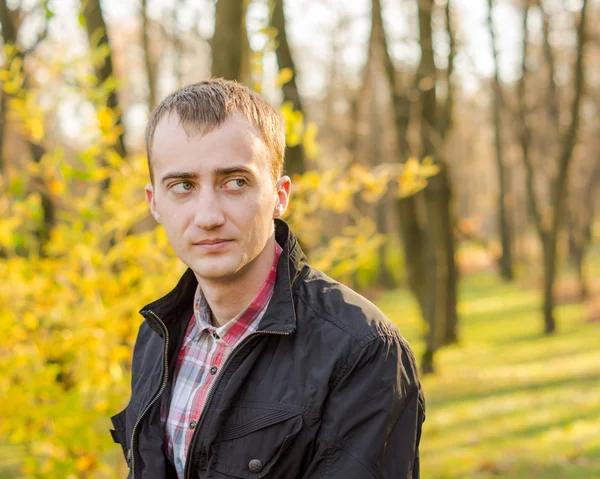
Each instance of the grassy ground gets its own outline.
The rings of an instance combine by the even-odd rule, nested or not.
[[[441,351],[437,357],[438,374],[422,380],[428,407],[421,445],[423,479],[475,479],[497,477],[519,479],[600,479],[600,322],[589,322],[586,308],[576,304],[562,306],[557,309],[558,333],[551,337],[543,337],[538,293],[521,285],[505,285],[492,275],[474,275],[463,280],[460,297],[461,329],[461,344]],[[415,307],[407,291],[392,291],[379,296],[377,303],[399,326],[418,354],[423,350]]]
[[[502,284],[493,274],[475,274],[463,279],[460,290],[461,344],[441,351],[437,357],[438,375],[424,378],[423,383],[428,408],[421,446],[423,479],[479,479],[495,477],[518,479],[600,479],[600,322],[589,322],[586,308],[578,304],[564,305],[557,309],[558,333],[550,338],[540,335],[542,320],[539,311],[539,294],[526,283],[513,285]],[[396,322],[419,356],[422,349],[420,325],[414,303],[407,291],[384,292],[376,301],[386,314]],[[19,450],[0,441],[0,479],[18,478]]]

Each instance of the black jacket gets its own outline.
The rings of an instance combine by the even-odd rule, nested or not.
[[[186,478],[379,479],[419,478],[418,448],[424,416],[424,402],[413,354],[395,326],[369,301],[311,267],[286,223],[276,220],[276,239],[283,249],[278,265],[274,294],[256,332],[247,337],[232,353],[216,378],[193,438],[186,464]],[[133,353],[131,399],[125,410],[113,417],[112,439],[121,444],[133,479],[169,479],[177,477],[162,450],[164,432],[160,420],[160,406],[171,389],[174,364],[190,317],[197,282],[192,271],[188,269],[172,292],[139,311],[144,317]]]

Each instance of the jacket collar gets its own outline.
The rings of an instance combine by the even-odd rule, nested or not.
[[[283,249],[278,264],[273,296],[265,313],[258,327],[259,331],[266,331],[276,333],[292,333],[296,326],[296,318],[293,299],[293,291],[296,279],[307,264],[307,260],[295,237],[285,221],[276,218],[275,223],[275,239]],[[160,318],[167,327],[186,319],[182,316],[190,311],[194,296],[198,283],[192,270],[188,268],[182,276],[174,289],[163,297],[145,306],[139,312],[151,321],[150,311]]]

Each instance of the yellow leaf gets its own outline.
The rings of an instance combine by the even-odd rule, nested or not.
[[[97,114],[97,118],[101,129],[106,130],[111,129],[114,123],[112,113],[108,107],[98,108]]]
[[[319,155],[319,146],[317,142],[317,136],[318,128],[314,122],[310,122],[306,127],[304,132],[303,145],[306,156],[311,159],[317,159]]]
[[[43,122],[43,118],[33,116],[26,122],[30,132],[31,138],[35,143],[39,143],[44,137],[45,131]]]
[[[83,456],[79,458],[78,458],[75,464],[77,469],[78,470],[82,472],[90,470],[95,462],[93,456],[87,454]]]
[[[292,80],[294,73],[292,69],[290,68],[284,68],[279,71],[279,73],[276,82],[276,87],[280,87]]]
[[[63,182],[58,180],[53,180],[48,183],[48,188],[52,195],[57,196],[58,196],[65,192],[65,186]]]
[[[105,399],[103,399],[96,403],[94,409],[99,412],[104,412],[108,410],[109,406],[109,402]]]
[[[7,246],[11,243],[12,235],[13,231],[20,226],[22,220],[18,217],[12,217],[5,220],[0,220],[0,246]]]
[[[121,367],[118,363],[112,362],[109,368],[110,375],[116,382],[120,381],[123,375],[123,372]]]
[[[27,329],[31,331],[35,331],[37,330],[39,326],[39,322],[36,316],[34,315],[30,312],[27,312],[23,314],[23,322]]]
[[[426,178],[432,177],[436,175],[440,172],[440,166],[438,165],[431,165],[429,166],[423,165],[420,170],[420,175]]]

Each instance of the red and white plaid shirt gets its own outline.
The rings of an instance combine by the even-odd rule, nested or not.
[[[248,335],[255,332],[273,294],[278,261],[282,248],[275,242],[275,258],[269,274],[259,292],[247,307],[235,317],[220,327],[213,327],[211,310],[200,288],[197,289],[194,301],[194,314],[190,320],[181,350],[178,355],[170,404],[164,404],[161,413],[161,418],[165,433],[165,450],[169,459],[175,467],[179,479],[183,478],[187,454],[195,428],[200,417],[209,391],[221,367],[236,346]]]

